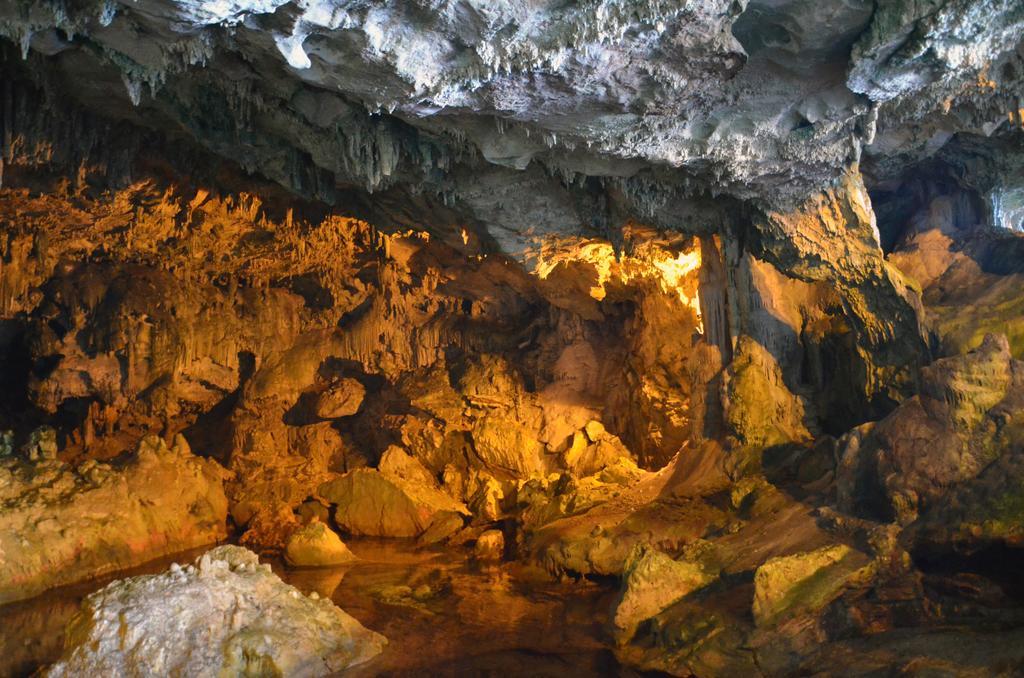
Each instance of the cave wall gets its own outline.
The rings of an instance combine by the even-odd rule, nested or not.
[[[439,59],[433,78],[410,86],[425,61],[401,63],[411,45],[401,40],[358,51],[375,16],[360,9],[339,32],[290,4],[215,16],[186,3],[153,1],[134,6],[10,9],[2,47],[4,220],[0,295],[7,368],[23,388],[6,397],[6,425],[23,433],[39,423],[56,423],[69,454],[111,455],[148,432],[186,432],[194,446],[240,472],[232,498],[238,523],[274,522],[307,500],[330,474],[378,464],[392,444],[411,450],[439,480],[448,470],[458,500],[473,503],[489,477],[507,485],[523,473],[564,467],[585,424],[598,420],[643,467],[657,467],[711,439],[753,450],[813,440],[886,415],[912,392],[936,345],[919,298],[927,286],[885,258],[903,237],[901,206],[878,227],[870,193],[882,198],[938,163],[973,208],[1012,183],[996,149],[1008,130],[984,122],[1007,107],[1020,74],[1013,36],[1020,18],[1011,10],[980,30],[973,5],[952,3],[927,14],[903,3],[871,13],[865,3],[845,3],[829,23],[800,3],[708,6],[689,16],[672,7],[604,17],[637,54],[590,33],[590,10],[561,9],[550,33],[532,16],[478,15],[477,36],[450,36],[451,26],[396,6],[386,17],[390,27],[415,25],[459,47]],[[641,92],[625,107],[622,92],[582,92],[570,116],[560,91],[615,66]],[[482,37],[505,20],[545,46],[530,61],[521,41],[499,41],[504,57],[487,56]],[[342,416],[320,417],[317,403],[352,388],[352,379],[366,392],[364,409]],[[566,34],[593,45],[606,61],[551,61]],[[921,63],[904,34],[913,29],[938,55],[924,76],[907,78]],[[962,60],[946,47],[967,35],[979,40],[979,58]],[[459,41],[471,43],[476,65],[460,72]],[[688,96],[713,83],[722,89],[698,107]],[[701,263],[681,277],[668,277],[683,255]],[[683,56],[693,82],[683,82],[668,62]],[[262,518],[253,507],[255,495],[274,496]],[[371,93],[361,85],[366,67],[381,86]],[[530,69],[552,70],[528,92]],[[356,49],[350,71],[338,65]]]

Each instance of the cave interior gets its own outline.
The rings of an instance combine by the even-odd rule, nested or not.
[[[5,0],[0,13],[0,675],[209,675],[1007,676],[1024,674],[1024,68],[1024,6],[1014,0],[592,0],[566,3],[549,0]]]

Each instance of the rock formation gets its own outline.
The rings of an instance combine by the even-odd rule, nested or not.
[[[260,675],[327,676],[367,661],[380,653],[387,641],[317,594],[308,597],[281,581],[254,553],[235,546],[221,546],[206,553],[185,568],[175,563],[166,573],[115,581],[87,598],[77,616],[71,621],[62,658],[44,672],[46,676],[187,674],[192,675]]]
[[[978,660],[974,633],[1005,640],[1024,627],[1020,592],[1006,575],[1024,552],[1021,437],[1024,244],[1024,13],[1014,0],[778,0],[389,3],[114,0],[98,3],[12,3],[0,8],[0,377],[0,522],[1,600],[15,599],[225,537],[294,568],[342,566],[365,537],[406,540],[408,548],[459,554],[485,578],[519,565],[560,580],[589,579],[619,594],[600,646],[624,666],[683,675],[787,675],[834,671],[829,656],[854,657],[849,672],[1010,670],[1016,654]],[[206,564],[241,587],[251,572]]]
[[[356,559],[354,555],[334,532],[319,520],[314,520],[293,533],[285,544],[284,555],[286,562],[290,565],[300,567],[333,566],[349,563]]]
[[[53,429],[34,431],[21,456],[0,459],[0,564],[0,603],[30,597],[52,587],[79,581],[138,565],[161,556],[213,543],[226,537],[227,502],[222,485],[227,473],[215,462],[194,457],[183,437],[177,436],[171,449],[158,437],[145,438],[128,458],[109,463],[89,460],[74,467],[58,459]]]
[[[700,564],[675,560],[664,554],[642,545],[635,548],[626,561],[623,572],[623,588],[621,600],[617,602],[613,621],[617,642],[625,644],[632,640],[639,624],[654,617],[682,598],[714,581],[716,573],[705,571]]]

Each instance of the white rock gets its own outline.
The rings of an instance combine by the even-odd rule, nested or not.
[[[387,641],[327,600],[307,597],[258,564],[257,554],[237,546],[220,546],[204,554],[196,561],[197,567],[116,581],[86,598],[79,613],[69,624],[63,657],[44,673],[49,676],[226,676],[252,675],[317,676],[337,673],[379,655]]]

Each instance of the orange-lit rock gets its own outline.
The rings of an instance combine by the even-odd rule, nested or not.
[[[300,567],[335,566],[349,563],[356,559],[354,555],[334,532],[326,525],[318,520],[314,520],[291,534],[285,545],[284,556],[287,564]]]
[[[476,558],[482,561],[499,561],[503,559],[505,547],[505,542],[503,534],[500,530],[487,530],[478,537],[474,549],[474,554]]]
[[[23,25],[22,48],[40,53],[23,63],[0,49],[0,71],[15,78],[0,89],[0,377],[0,497],[12,528],[0,536],[4,564],[30,593],[222,536],[291,566],[281,573],[338,599],[358,599],[358,613],[400,629],[398,655],[452,654],[424,665],[527,673],[565,637],[582,632],[596,664],[682,675],[802,675],[833,671],[833,649],[852,673],[894,671],[884,660],[908,648],[904,671],[1012,666],[956,654],[987,632],[1024,624],[1012,567],[1023,552],[1020,358],[1022,237],[1001,227],[1019,213],[1018,139],[989,121],[1009,103],[961,94],[913,129],[886,128],[908,102],[864,98],[882,87],[842,60],[878,59],[877,16],[922,40],[980,25],[971,3],[939,3],[933,19],[853,1],[829,21],[861,17],[836,45],[822,37],[812,56],[831,62],[828,96],[807,96],[815,66],[786,52],[829,30],[791,2],[714,9],[714,35],[729,44],[728,82],[744,91],[724,120],[681,117],[648,97],[678,79],[669,71],[644,71],[640,102],[610,101],[599,86],[593,108],[635,130],[633,150],[685,130],[689,152],[646,161],[580,143],[569,112],[558,140],[528,135],[534,116],[506,125],[508,98],[520,80],[536,82],[537,55],[501,52],[530,42],[520,36],[452,46],[473,80],[480,48],[500,61],[503,86],[472,93],[495,98],[481,126],[461,127],[474,112],[459,100],[435,108],[428,99],[455,91],[416,81],[417,102],[391,113],[392,100],[345,100],[296,80],[282,109],[254,96],[251,84],[282,75],[265,59],[234,63],[228,98],[208,96],[224,64],[205,53],[263,23],[252,13],[226,33],[213,22],[173,47],[174,72],[117,75],[118,61],[80,79],[94,90],[127,85],[132,98],[115,129],[53,99],[80,91],[65,78],[31,91],[42,73],[64,72],[89,39]],[[323,69],[348,33],[315,30],[308,10],[281,52],[308,77],[350,78],[347,69]],[[612,618],[575,612],[541,644],[522,622],[557,595],[611,597],[619,588]],[[798,97],[767,118],[742,98],[776,67],[794,81],[765,95]],[[692,13],[671,11],[638,29],[644,40],[691,41]],[[302,568],[351,561],[346,541],[373,568],[371,590],[345,588],[358,563],[330,573]],[[970,83],[982,92],[1022,74],[1010,50]],[[513,654],[461,656],[483,629],[524,645]],[[135,123],[162,127],[197,98],[205,102],[169,142],[152,129],[140,147]],[[503,8],[476,17],[493,35],[533,30]],[[241,652],[271,658],[288,640],[273,634]],[[121,31],[137,9],[118,3],[103,34]],[[737,162],[772,179],[776,192],[745,182]],[[81,28],[99,19],[72,7],[59,24]],[[350,12],[346,22],[398,11],[393,4]],[[573,594],[548,590],[552,578],[581,582]],[[572,68],[622,70],[591,55]],[[351,182],[358,168],[373,174],[372,193]],[[238,576],[239,595],[268,584]],[[554,22],[585,43],[588,27]],[[168,452],[147,436],[186,441]],[[612,26],[626,15],[602,5]],[[149,606],[131,621],[153,624]],[[385,656],[381,673],[405,661]]]
[[[624,566],[622,592],[616,605],[612,631],[620,645],[629,642],[633,637],[639,624],[655,616],[676,602],[713,581],[716,577],[715,573],[705,571],[700,565],[683,561],[676,561],[664,554],[645,546],[637,546],[630,554]]]
[[[318,494],[334,506],[334,520],[345,532],[356,535],[387,537],[418,537],[429,529],[436,521],[445,520],[451,515],[469,515],[466,507],[435,487],[395,474],[369,469],[358,469],[319,487]]]
[[[0,525],[0,602],[27,598],[52,587],[79,581],[129,567],[166,555],[219,541],[227,536],[227,504],[222,485],[228,473],[215,462],[193,456],[180,435],[169,449],[160,438],[147,437],[126,461],[115,464],[87,461],[75,467],[54,458],[10,458],[0,461]]]
[[[359,409],[365,395],[365,389],[357,380],[344,378],[329,386],[317,399],[315,407],[316,415],[324,419],[333,419],[355,414]]]

